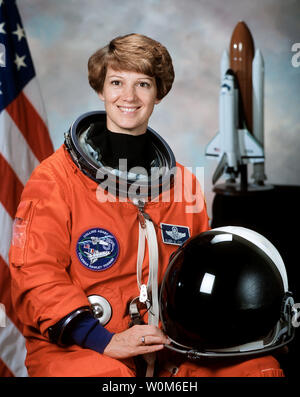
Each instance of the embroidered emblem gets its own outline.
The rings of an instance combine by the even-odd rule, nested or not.
[[[105,270],[111,267],[116,261],[118,257],[119,251],[119,246],[118,242],[116,238],[113,234],[106,230],[101,228],[94,228],[88,230],[82,234],[78,240],[76,248],[77,257],[84,266],[91,270],[96,271],[100,271]]]
[[[13,223],[12,244],[12,245],[19,248],[24,249],[26,241],[26,230],[28,222],[28,221],[21,218],[15,218],[14,222]]]
[[[165,244],[179,245],[179,246],[183,244],[190,236],[190,234],[189,227],[185,226],[173,225],[169,224],[161,223],[161,227],[162,239]]]

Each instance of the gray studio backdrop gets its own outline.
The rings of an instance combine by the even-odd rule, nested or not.
[[[156,108],[149,125],[158,131],[171,145],[178,161],[194,169],[204,167],[202,182],[210,216],[213,197],[211,179],[217,162],[205,159],[204,152],[205,146],[218,130],[218,101],[220,78],[220,59],[224,49],[228,48],[232,32],[238,21],[244,20],[251,30],[256,47],[261,49],[265,63],[265,130],[266,174],[270,183],[300,185],[300,110],[299,106],[300,80],[300,0],[295,0],[122,0],[17,0],[34,61],[46,108],[50,133],[56,150],[63,142],[63,135],[75,118],[87,111],[103,109],[103,105],[87,83],[87,59],[97,49],[103,46],[116,36],[134,32],[147,35],[159,41],[167,47],[173,59],[176,76],[172,91]]]

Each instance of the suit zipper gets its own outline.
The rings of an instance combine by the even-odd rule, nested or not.
[[[142,200],[137,200],[137,201],[133,203],[137,206],[138,210],[138,219],[140,223],[142,228],[144,229],[146,228],[146,224],[145,219],[146,219],[152,222],[153,223],[151,218],[149,214],[145,212],[144,207],[145,209],[145,202]]]
[[[147,226],[146,223],[146,219],[150,221],[151,221],[150,215],[146,213],[144,209],[145,207],[145,201],[144,201],[140,199],[137,199],[133,201],[134,205],[136,206],[138,210],[137,217],[142,229],[145,230]],[[140,282],[140,292],[139,301],[147,305],[148,300],[147,285],[142,283],[141,284],[141,279]]]

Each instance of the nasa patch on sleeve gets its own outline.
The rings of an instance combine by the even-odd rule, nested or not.
[[[105,229],[101,228],[93,228],[84,232],[79,238],[77,242],[76,249],[76,253],[79,260],[85,267],[93,271],[102,271],[107,269],[111,267],[116,261],[118,257],[119,253],[119,245],[117,240],[115,236],[111,233]]]
[[[190,236],[190,232],[189,227],[185,226],[176,225],[161,223],[161,227],[162,239],[165,244],[179,245],[179,246],[183,244]]]

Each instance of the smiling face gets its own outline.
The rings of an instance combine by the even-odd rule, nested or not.
[[[102,92],[97,95],[104,101],[107,117],[107,127],[111,132],[125,133],[133,135],[139,135],[145,133],[148,125],[148,121],[153,111],[154,105],[160,102],[157,98],[157,90],[155,78],[147,75],[132,71],[118,71],[108,67]]]

